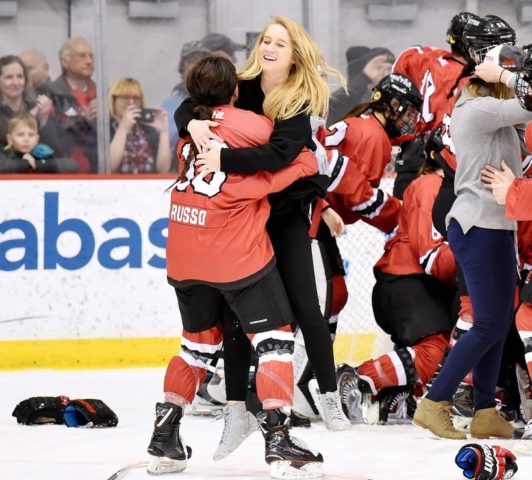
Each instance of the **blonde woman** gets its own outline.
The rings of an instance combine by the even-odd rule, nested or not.
[[[111,169],[112,173],[167,173],[170,168],[170,151],[167,115],[163,109],[157,108],[146,116],[141,115],[146,103],[141,85],[137,80],[130,78],[125,78],[116,82],[111,89],[109,95],[109,103],[111,122],[111,143],[110,147]]]
[[[481,172],[485,164],[500,168],[504,159],[516,176],[521,176],[521,153],[519,136],[514,126],[532,120],[532,113],[522,109],[514,95],[515,71],[525,55],[519,48],[507,45],[500,45],[489,51],[477,49],[472,56],[479,63],[475,70],[475,75],[461,91],[452,113],[451,122],[457,162],[455,181],[456,200],[446,218],[449,244],[463,272],[475,315],[473,327],[453,346],[439,375],[426,396],[420,403],[414,417],[414,423],[426,428],[439,437],[465,439],[465,434],[454,429],[450,416],[449,403],[460,382],[469,371],[473,370],[475,412],[470,429],[473,438],[499,437],[512,439],[513,427],[496,409],[495,390],[505,339],[513,320],[514,300],[516,281],[515,222],[506,218],[503,206],[498,205],[482,183]],[[479,22],[465,27],[474,33],[490,20],[486,17]]]
[[[181,134],[189,132],[201,152],[196,163],[202,171],[211,172],[220,170],[229,173],[253,173],[266,170],[275,171],[289,164],[305,146],[315,151],[318,145],[311,128],[311,116],[326,116],[330,92],[324,76],[330,74],[346,82],[337,71],[327,66],[317,46],[303,27],[289,18],[276,16],[260,33],[250,56],[239,75],[237,107],[264,114],[274,122],[274,129],[268,144],[252,148],[223,149],[210,147],[210,139],[219,140],[216,134],[216,122],[192,120],[192,102],[187,99],[175,113],[176,124]],[[325,197],[328,180],[328,175],[317,175],[296,182],[283,191],[269,197],[272,209],[267,228],[274,248],[278,266],[298,325],[303,335],[309,360],[318,381],[326,426],[332,430],[341,430],[351,426],[340,406],[336,383],[333,351],[328,326],[320,310],[313,267],[308,218],[310,205],[318,196]],[[226,319],[224,334],[225,379],[228,407],[224,412],[226,427],[219,447],[213,458],[221,459],[233,451],[251,431],[255,422],[245,410],[249,367],[249,344],[232,319]],[[327,223],[338,225],[342,220],[330,208],[323,213]]]

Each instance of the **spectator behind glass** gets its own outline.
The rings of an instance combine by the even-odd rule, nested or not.
[[[23,113],[12,118],[8,123],[7,146],[2,150],[0,150],[0,173],[46,173],[69,172],[75,171],[76,166],[73,160],[69,159],[60,159],[56,160],[53,155],[53,150],[47,145],[39,142],[38,124],[34,116],[30,113]]]
[[[229,59],[231,62],[236,63],[235,51],[240,50],[245,50],[247,46],[236,43],[226,36],[219,33],[209,33],[201,40],[201,44],[206,48],[211,51],[213,55],[220,56]]]
[[[348,48],[346,52],[348,81],[348,92],[341,88],[332,93],[327,124],[332,125],[340,120],[357,105],[362,102],[369,100],[372,88],[383,78],[391,72],[392,65],[394,61],[394,56],[388,49],[379,47],[371,49],[364,46],[353,46]]]
[[[5,147],[6,136],[10,119],[19,114],[28,112],[35,116],[37,120],[42,140],[57,152],[62,152],[58,125],[50,115],[52,110],[52,101],[46,95],[39,95],[35,99],[31,86],[26,68],[19,56],[9,55],[0,58],[0,145]]]
[[[96,119],[97,112],[96,95],[96,86],[91,79],[94,69],[93,51],[91,46],[83,37],[74,37],[64,42],[59,51],[59,57],[62,73],[50,86],[50,91],[55,109],[55,113],[61,127],[61,139],[65,147],[66,153],[77,160],[80,173],[97,172]]]
[[[172,154],[175,157],[175,150],[179,137],[174,120],[174,114],[177,108],[188,95],[186,88],[186,76],[188,72],[197,61],[210,55],[211,51],[204,46],[198,41],[192,41],[184,44],[182,48],[178,69],[181,78],[179,83],[174,86],[169,97],[162,102],[162,108],[166,111],[168,120],[168,128],[170,139],[170,143]]]
[[[44,94],[49,96],[49,92],[51,81],[49,73],[49,65],[46,58],[42,52],[34,49],[30,49],[22,52],[20,56],[27,69],[29,78],[36,94]]]
[[[111,123],[111,143],[110,147],[111,169],[112,173],[167,173],[170,168],[170,152],[167,117],[166,112],[161,108],[157,108],[152,122],[144,123],[141,117],[141,111],[145,106],[144,94],[140,84],[137,80],[130,78],[124,78],[115,83],[110,91],[109,100]]]

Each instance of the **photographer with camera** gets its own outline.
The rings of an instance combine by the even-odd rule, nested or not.
[[[162,108],[146,109],[144,95],[141,85],[137,80],[130,78],[125,78],[116,82],[111,89],[109,95],[111,138],[110,152],[111,162],[111,172],[116,173],[167,173],[170,168],[170,148],[167,118],[167,114]]]

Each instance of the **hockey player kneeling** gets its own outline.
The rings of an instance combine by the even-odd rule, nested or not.
[[[513,477],[518,469],[515,455],[510,451],[502,447],[495,445],[491,446],[484,444],[465,444],[459,451],[455,459],[456,464],[463,470],[463,474],[466,478],[476,480],[507,480]]]

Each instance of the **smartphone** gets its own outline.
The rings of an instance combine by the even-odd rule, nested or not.
[[[138,121],[141,123],[153,123],[155,119],[156,111],[155,109],[147,108],[143,108],[145,109],[141,109],[141,112],[139,118],[138,116]]]

